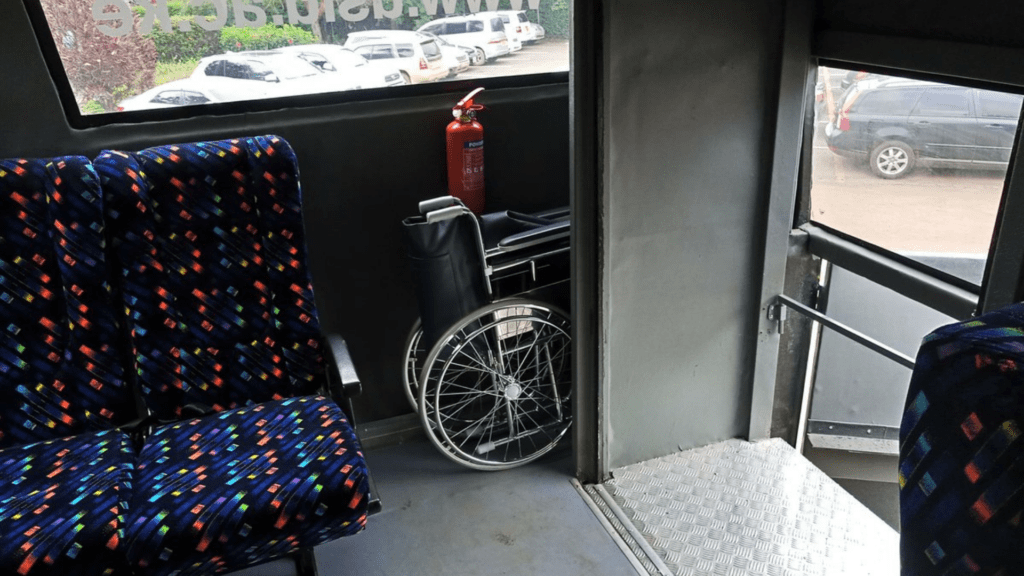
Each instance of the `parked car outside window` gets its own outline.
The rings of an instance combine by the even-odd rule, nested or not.
[[[480,12],[479,15],[495,16],[501,18],[503,24],[503,28],[509,41],[510,51],[515,52],[521,50],[524,45],[533,41],[534,37],[530,30],[528,20],[524,23],[520,21],[516,11],[495,11],[493,12]]]
[[[252,91],[249,96],[238,100],[252,99],[255,92],[265,97],[275,97],[324,93],[349,90],[355,87],[349,78],[334,74],[328,75],[309,62],[294,55],[277,50],[265,50],[222,54],[201,59],[190,78],[197,79],[219,78],[237,82],[237,90]]]
[[[449,78],[454,77],[459,73],[468,69],[471,64],[471,60],[476,53],[473,49],[455,45],[435,35],[428,33],[423,33],[434,39],[440,48],[445,61],[445,65],[449,68]]]
[[[357,54],[372,62],[386,60],[388,64],[398,69],[407,83],[419,83],[435,81],[446,77],[449,73],[439,46],[432,37],[413,31],[371,30],[350,33],[343,47],[353,50]]]
[[[834,120],[826,126],[825,135],[829,149],[840,155],[865,158],[872,171],[879,177],[890,179],[906,176],[918,165],[961,168],[1005,168],[1009,160],[1022,101],[1021,96],[915,80],[860,80],[844,93]]]
[[[226,101],[216,96],[211,88],[191,79],[184,79],[165,83],[133,97],[124,100],[117,105],[117,111],[129,111],[177,107],[191,105],[198,105]]]
[[[292,53],[329,74],[334,73],[347,77],[353,85],[353,89],[366,88],[376,88],[406,84],[399,69],[388,64],[386,59],[373,63],[352,51],[337,45],[317,44],[286,47],[279,51]]]
[[[472,15],[474,16],[447,17],[435,20],[420,27],[420,31],[432,33],[456,45],[472,47],[476,52],[475,62],[491,61],[510,53],[510,47],[502,19],[495,15],[489,16]]]

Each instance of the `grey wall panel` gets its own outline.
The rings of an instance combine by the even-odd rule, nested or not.
[[[883,426],[898,429],[903,415],[912,371],[830,330],[825,330],[821,339],[810,419],[825,422]],[[835,265],[832,269],[826,313],[831,317],[915,358],[922,338],[934,329],[958,320]],[[979,281],[985,264],[985,256],[914,254],[913,258],[938,269],[975,282]]]
[[[764,218],[761,212],[767,194],[780,45],[782,3],[742,0],[707,3],[607,1],[605,5],[605,154],[604,289],[607,446],[610,467],[617,467],[677,450],[747,433]]]
[[[112,125],[76,131],[68,126],[23,6],[19,0],[0,0],[0,54],[4,54],[4,91],[0,113],[0,158],[19,156],[44,157],[67,154],[94,156],[103,148],[133,150],[153,145],[269,133],[286,137],[297,152],[302,179],[310,263],[321,322],[326,331],[340,332],[349,342],[366,390],[355,406],[361,421],[370,421],[410,412],[401,387],[401,355],[406,333],[418,313],[400,235],[400,221],[415,212],[417,201],[445,192],[444,128],[450,120],[450,108],[464,93],[326,105],[311,108],[213,116],[166,122]],[[480,115],[486,131],[486,175],[489,208],[536,210],[569,204],[568,85],[562,84],[486,91],[480,101],[489,107]]]

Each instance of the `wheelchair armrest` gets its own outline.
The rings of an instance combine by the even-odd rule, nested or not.
[[[518,233],[504,238],[498,242],[498,248],[503,252],[509,252],[557,239],[569,237],[570,228],[570,221],[566,220]]]
[[[551,221],[556,221],[568,219],[570,216],[570,208],[567,206],[547,210],[533,214],[534,217],[542,218]]]
[[[326,338],[327,350],[327,368],[330,381],[337,384],[343,397],[347,399],[357,396],[362,393],[362,386],[346,343],[344,339],[338,334],[328,334]]]

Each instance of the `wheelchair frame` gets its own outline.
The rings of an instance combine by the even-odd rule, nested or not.
[[[457,218],[470,218],[475,254],[481,262],[486,304],[466,314],[452,324],[433,342],[424,342],[424,329],[418,318],[405,341],[403,387],[413,409],[419,413],[426,434],[443,455],[467,467],[482,470],[502,470],[525,464],[554,449],[571,426],[571,342],[569,317],[560,307],[534,297],[537,293],[569,281],[568,276],[542,279],[552,267],[551,258],[569,253],[569,219],[568,208],[521,216],[533,223],[487,246],[481,221],[496,215],[476,216],[457,199],[448,195],[419,203],[420,216],[406,221],[432,227]],[[511,291],[503,287],[517,277],[521,283]]]

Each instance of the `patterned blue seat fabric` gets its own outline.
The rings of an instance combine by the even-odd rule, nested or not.
[[[332,401],[315,395],[325,382],[322,341],[306,264],[298,170],[293,151],[283,139],[268,137],[156,147],[135,153],[105,151],[95,161],[107,199],[107,213],[113,246],[111,256],[118,268],[139,384],[147,405],[158,417],[178,419],[188,403],[210,407],[219,414],[158,428],[144,443],[138,462],[137,492],[131,502],[126,538],[133,567],[148,574],[212,574],[253,564],[360,530],[366,522],[368,488],[365,463],[349,422]]]
[[[209,574],[253,564],[360,531],[365,526],[367,479],[356,439],[349,427],[337,425],[345,420],[336,403],[321,397],[301,397],[231,410],[158,428],[143,446],[135,479],[136,490],[131,506],[127,552],[132,565],[145,574]]]
[[[117,430],[67,437],[0,451],[0,474],[5,484],[0,501],[0,575],[111,575],[125,573],[124,525],[127,502],[131,497],[131,475],[134,457],[129,436]]]
[[[139,382],[150,409],[163,418],[176,418],[187,403],[199,403],[219,411],[251,403],[315,393],[324,370],[319,327],[304,256],[305,247],[297,167],[292,150],[283,139],[265,138],[164,146],[131,153],[105,151],[95,161],[107,199],[108,222],[115,245],[111,256],[124,274],[120,281],[128,314]]]
[[[946,575],[1024,575],[1024,530],[1021,523],[1024,510],[1024,444],[1021,440],[1024,410],[1024,305],[1018,304],[964,322],[942,327],[926,337],[918,353],[901,428],[901,446],[899,470],[901,513],[901,560],[903,576]]]
[[[124,359],[118,352],[114,309],[106,281],[102,198],[96,173],[84,157],[67,157],[50,160],[0,160],[0,481],[0,574],[114,574],[123,567],[123,514],[131,492],[130,473],[133,459],[127,437],[118,431],[97,432],[125,423],[136,415],[134,401],[123,378]]]

